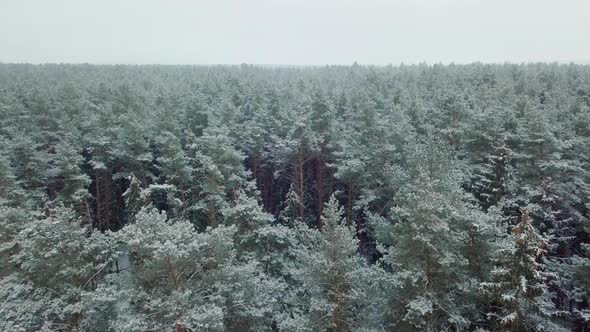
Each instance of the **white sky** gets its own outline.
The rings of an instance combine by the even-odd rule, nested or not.
[[[199,64],[293,64],[304,65],[351,64],[355,61],[362,64],[436,63],[556,61],[590,62],[590,0],[282,0],[24,0],[0,0],[0,62],[52,62]]]

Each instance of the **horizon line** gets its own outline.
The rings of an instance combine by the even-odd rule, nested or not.
[[[405,62],[381,64],[369,63],[360,63],[357,61],[345,64],[341,63],[311,64],[263,63],[249,63],[245,62],[239,63],[156,63],[108,62],[26,62],[0,61],[0,65],[30,65],[34,66],[53,65],[79,65],[102,66],[183,66],[206,67],[238,67],[242,66],[265,67],[301,68],[312,67],[350,67],[356,65],[366,67],[391,67],[412,66],[425,65],[429,66],[440,65],[471,65],[475,64],[494,65],[520,65],[543,64],[549,64],[568,65],[572,64],[581,65],[590,65],[590,59],[586,60],[562,60],[540,61],[487,61],[454,62],[456,61],[443,61],[431,62],[427,61],[413,62]]]

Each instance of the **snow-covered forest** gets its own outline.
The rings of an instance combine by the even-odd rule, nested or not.
[[[547,64],[472,65],[276,67],[240,66],[0,65],[0,331],[590,331],[590,66]]]

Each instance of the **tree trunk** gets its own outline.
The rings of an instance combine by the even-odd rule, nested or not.
[[[88,203],[88,198],[85,198],[84,200],[84,204],[86,211],[86,215],[88,219],[88,224],[91,229],[92,227],[92,217],[89,204]]]
[[[210,221],[211,227],[215,228],[218,226],[217,215],[217,211],[216,206],[214,200],[211,201],[210,213],[211,213],[210,217]],[[213,195],[212,196],[216,194],[216,182],[214,177],[210,175],[209,177],[210,191],[211,189],[210,195]]]
[[[271,183],[269,174],[269,170],[265,170],[262,187],[263,185],[263,206],[265,207],[266,211],[270,211],[271,207],[272,209],[271,203],[269,198],[270,194],[269,194],[271,187]]]
[[[352,201],[353,191],[353,187],[352,178],[349,182],[348,188],[347,207],[347,225],[350,226],[352,225]]]
[[[182,202],[182,206],[183,212],[182,210],[182,215],[185,220],[188,220],[188,204],[186,196],[185,188],[184,183],[182,180],[179,185],[180,193],[181,191]]]
[[[97,223],[97,227],[101,232],[103,229],[103,224],[101,216],[102,201],[101,200],[100,189],[99,180],[100,178],[98,169],[95,169],[95,180],[96,200],[96,213]]]
[[[321,219],[323,208],[323,163],[322,156],[321,151],[317,159],[317,165],[316,169],[317,177],[316,175],[317,185],[317,203],[318,223],[318,228],[321,229],[322,227],[322,223]]]
[[[51,201],[55,200],[56,196],[57,196],[55,188],[55,181],[51,180],[48,185],[49,196],[49,200]]]
[[[258,159],[256,154],[253,154],[251,158],[251,164],[252,173],[257,187],[257,189],[259,185],[258,176]]]
[[[178,275],[173,265],[172,264],[170,257],[167,257],[166,260],[167,264],[173,284],[174,287],[177,292],[179,289]],[[175,328],[176,332],[185,332],[185,329],[183,325],[179,322],[181,317],[180,311],[179,313],[178,311],[176,317]],[[180,301],[176,300],[176,301],[179,306],[181,305]]]
[[[113,202],[112,197],[112,180],[111,171],[107,166],[107,175],[105,179],[105,196],[104,200],[103,205],[105,212],[103,216],[103,221],[107,230],[111,228],[111,219],[112,215],[111,210]]]
[[[329,169],[328,174],[328,176],[329,180],[327,196],[329,197],[333,194],[334,190],[334,174]]]
[[[303,224],[304,220],[304,214],[305,210],[304,201],[304,157],[303,144],[301,143],[299,151],[299,158],[298,162],[299,174],[299,194],[299,212],[300,220]]]
[[[425,271],[426,281],[426,290],[430,290],[431,288],[431,283],[433,275],[431,259],[429,250],[427,248],[426,253]]]
[[[271,170],[267,170],[268,174],[269,186],[267,193],[268,193],[268,197],[267,201],[268,205],[269,206],[268,211],[273,214],[275,213],[274,198],[274,187],[273,174]]]

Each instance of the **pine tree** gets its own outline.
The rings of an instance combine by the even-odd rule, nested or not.
[[[543,295],[547,292],[547,275],[541,262],[547,251],[548,240],[539,233],[532,224],[528,209],[524,208],[521,212],[518,224],[512,228],[512,234],[506,239],[509,243],[505,243],[496,251],[495,267],[491,272],[492,282],[482,284],[482,290],[493,293],[495,301],[492,311],[488,313],[492,320],[493,325],[499,328],[508,328],[512,331],[527,331],[531,329],[543,330],[541,326],[542,318],[546,313],[548,305]]]
[[[83,173],[80,166],[84,160],[80,153],[82,149],[76,144],[70,142],[75,139],[65,134],[63,136],[68,137],[68,140],[61,140],[53,149],[54,151],[48,172],[48,183],[49,199],[53,201],[52,204],[60,203],[68,207],[71,207],[84,217],[86,223],[91,224],[91,216],[89,210],[89,200],[90,196],[88,191],[91,181],[88,175]]]
[[[21,188],[7,159],[0,155],[0,186],[3,190],[0,194],[0,264],[2,268],[0,272],[0,278],[9,276],[14,270],[16,266],[12,260],[12,255],[17,251],[17,243],[16,238],[19,232],[26,226],[27,222],[35,216],[31,201],[27,197],[26,192]]]
[[[228,208],[236,202],[238,191],[242,190],[246,193],[255,193],[255,184],[248,178],[250,174],[243,166],[245,156],[234,148],[231,139],[227,136],[227,131],[223,129],[205,131],[204,135],[198,138],[192,149],[195,155],[191,157],[194,163],[194,179],[198,182],[199,194],[199,200],[193,203],[192,210],[201,211],[207,214],[209,218],[208,225],[215,227],[220,224],[221,211]]]
[[[141,187],[141,182],[137,179],[133,173],[131,173],[129,181],[130,183],[128,188],[122,195],[125,200],[126,211],[127,217],[127,223],[134,223],[136,220],[136,214],[149,202],[146,202],[147,199],[146,194]]]
[[[116,246],[111,235],[97,232],[89,233],[89,228],[80,226],[72,210],[64,208],[56,208],[45,220],[30,220],[14,240],[18,249],[12,256],[11,260],[16,266],[15,272],[9,277],[2,280],[2,286],[0,291],[1,299],[4,304],[1,308],[3,320],[11,328],[26,330],[67,330],[74,331],[81,330],[88,304],[82,300],[85,294],[94,290],[107,273],[116,254]]]
[[[258,330],[269,323],[266,318],[274,302],[270,295],[274,286],[254,262],[239,262],[236,257],[237,252],[234,243],[236,228],[221,226],[198,234],[193,225],[185,221],[168,221],[165,214],[143,209],[137,214],[137,223],[127,226],[117,234],[117,239],[128,245],[132,272],[120,274],[113,280],[118,307],[122,308],[112,326],[118,330],[141,331],[154,326],[177,331],[203,330],[216,331]]]
[[[111,147],[113,156],[120,159],[126,166],[127,171],[119,175],[121,177],[127,177],[129,173],[134,173],[136,177],[140,180],[143,186],[146,186],[153,182],[155,177],[149,166],[153,159],[153,156],[148,138],[151,132],[151,123],[144,118],[151,118],[147,111],[140,112],[134,109],[128,109],[125,113],[121,114],[118,120],[118,133],[116,134],[113,146]],[[141,121],[142,117],[145,120]]]
[[[384,316],[386,327],[398,329],[432,331],[451,328],[462,329],[469,326],[473,308],[476,304],[475,283],[470,274],[466,250],[469,235],[468,230],[481,223],[477,220],[469,220],[468,218],[479,217],[477,207],[472,205],[460,186],[460,181],[445,153],[438,151],[428,144],[418,144],[410,164],[416,167],[410,174],[413,178],[399,190],[395,197],[396,204],[391,210],[388,222],[385,218],[377,218],[373,227],[383,253],[382,264],[392,271],[391,285],[387,297],[391,304]]]
[[[157,182],[160,185],[172,186],[165,195],[171,198],[166,197],[165,201],[160,204],[166,206],[169,212],[175,208],[179,212],[174,217],[188,218],[188,212],[187,203],[189,203],[189,189],[193,182],[192,175],[192,169],[189,164],[188,159],[181,145],[180,139],[170,132],[163,132],[156,140],[158,147],[159,155],[156,160],[157,164],[157,168],[159,172]],[[172,205],[167,203],[172,201]]]
[[[297,260],[301,265],[295,275],[301,284],[300,301],[304,301],[302,312],[304,316],[302,324],[298,329],[330,331],[355,331],[359,324],[360,317],[358,305],[363,301],[363,292],[361,276],[364,268],[362,259],[356,254],[358,242],[354,230],[347,225],[343,217],[343,211],[333,194],[323,210],[322,230],[313,230],[301,225],[299,230],[306,238],[298,252]],[[285,322],[291,324],[295,322]]]

